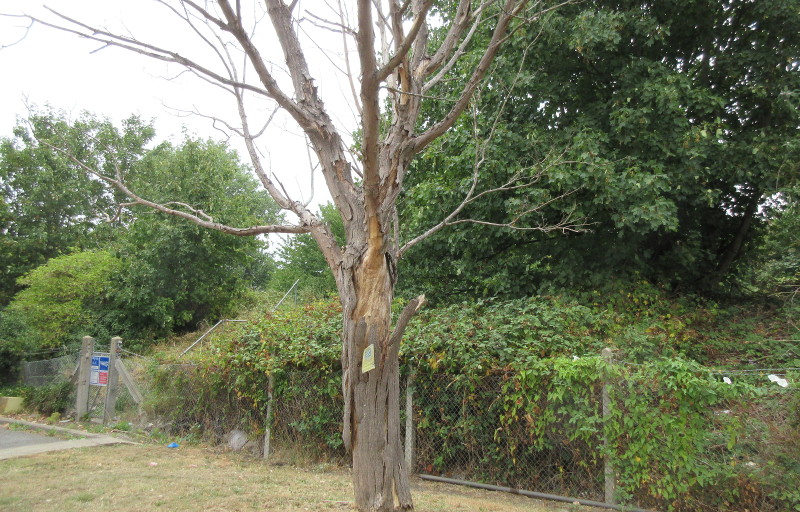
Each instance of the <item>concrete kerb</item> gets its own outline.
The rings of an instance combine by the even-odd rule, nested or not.
[[[92,433],[56,426],[40,424],[11,418],[0,417],[0,424],[17,424],[30,429],[57,432],[65,435],[78,437],[75,439],[70,439],[58,442],[52,442],[0,449],[0,460],[53,451],[85,447],[90,447],[114,444],[139,444],[134,442],[102,434]]]

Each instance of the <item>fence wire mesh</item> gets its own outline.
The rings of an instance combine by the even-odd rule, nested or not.
[[[320,371],[297,371],[281,372],[276,375],[274,381],[274,392],[271,410],[271,442],[278,455],[283,456],[299,450],[304,457],[314,459],[329,459],[342,462],[347,460],[341,436],[342,428],[343,404],[341,389],[341,373],[332,369]]]
[[[534,370],[492,372],[479,376],[427,373],[419,367],[413,379],[401,378],[401,432],[410,412],[415,446],[411,471],[577,498],[604,501],[604,461],[609,457],[617,490],[616,498],[624,503],[650,509],[701,512],[717,510],[779,512],[800,509],[800,492],[795,483],[800,472],[800,399],[796,372],[726,371],[668,362],[658,366],[615,361],[611,366],[599,357],[576,360],[540,361]],[[160,415],[162,428],[223,441],[234,428],[247,432],[259,452],[268,426],[273,457],[348,462],[341,438],[343,405],[340,369],[284,369],[246,381],[222,368],[192,364],[159,365],[143,357],[125,356],[124,365],[144,396],[143,409],[154,418]],[[33,376],[72,374],[76,359],[74,355],[34,364]],[[94,388],[91,397],[97,411],[102,411],[102,388]],[[609,413],[602,405],[605,387],[613,407]],[[406,411],[406,393],[411,393],[411,408]]]
[[[133,353],[128,352],[122,354],[121,361],[135,385],[143,396],[147,396],[151,394],[152,390],[152,382],[151,367],[155,364],[153,360]]]
[[[528,388],[519,374],[501,373],[475,378],[450,375],[417,375],[413,387],[413,425],[416,444],[412,471],[578,498],[604,501],[604,455],[609,453],[617,487],[617,499],[627,504],[659,510],[694,511],[787,511],[800,507],[798,492],[790,483],[798,474],[796,389],[776,386],[764,376],[750,376],[750,396],[730,398],[702,388],[713,378],[707,372],[682,388],[674,386],[688,375],[664,375],[660,379],[624,366],[610,378],[610,395],[615,409],[604,419],[602,401],[603,379],[588,379],[565,386],[545,371],[540,390]],[[341,400],[338,394],[339,376],[332,373],[286,372],[275,393],[273,428],[275,449],[301,446],[318,457],[333,456],[344,460],[340,438]],[[711,394],[702,400],[684,394],[688,391]]]
[[[424,375],[416,377],[414,391],[414,414],[416,434],[415,472],[509,487],[603,501],[602,460],[594,448],[597,442],[575,441],[569,438],[569,417],[560,418],[544,429],[542,436],[537,436],[537,419],[529,413],[509,414],[509,403],[503,398],[514,383],[509,374],[502,373],[479,378],[445,375]],[[532,409],[546,410],[546,396],[539,396],[532,405]],[[600,403],[599,391],[596,400],[585,404],[589,413],[596,413]]]
[[[31,361],[26,361],[22,363],[22,369],[23,383],[27,386],[42,386],[70,379],[75,370],[78,358],[78,353],[73,353],[57,357],[43,360]]]

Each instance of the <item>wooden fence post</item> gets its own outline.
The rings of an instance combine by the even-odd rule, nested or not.
[[[118,337],[111,338],[108,373],[108,380],[106,388],[106,396],[104,409],[103,424],[107,425],[113,418],[116,406],[116,402],[118,389],[119,374],[116,363],[119,351],[121,348],[122,339]]]
[[[405,406],[406,410],[405,423],[405,464],[407,473],[410,477],[414,473],[415,453],[415,433],[413,419],[413,400],[415,377],[415,373],[413,369],[407,377],[406,386],[406,402]]]
[[[76,420],[83,418],[88,412],[88,405],[89,395],[91,362],[94,346],[94,339],[89,336],[85,336],[82,340],[81,352],[79,358],[79,366],[77,382],[76,405]]]
[[[267,408],[265,422],[265,429],[263,449],[263,457],[265,460],[269,458],[271,447],[271,432],[272,412],[274,393],[274,374],[271,369],[268,377],[267,400]]]
[[[615,490],[616,477],[609,452],[609,444],[607,436],[604,435],[603,442],[605,450],[604,461],[604,500],[606,504],[612,505],[616,505]],[[607,347],[602,350],[601,354],[606,364],[606,369],[602,391],[602,411],[604,424],[608,421],[611,415],[611,403],[609,393],[611,385],[610,380],[611,374],[610,370],[613,362],[613,350]]]

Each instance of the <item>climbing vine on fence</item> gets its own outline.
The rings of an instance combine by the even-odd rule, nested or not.
[[[598,355],[611,328],[605,307],[587,306],[566,299],[540,298],[521,303],[519,309],[488,302],[423,313],[408,329],[402,349],[402,375],[415,374],[413,417],[417,440],[417,470],[602,500],[603,457],[609,456],[616,473],[620,499],[662,510],[783,510],[800,507],[800,496],[775,475],[799,476],[797,445],[800,433],[793,420],[797,407],[776,385],[764,392],[765,377],[758,383],[744,378],[724,379],[720,373],[673,351],[648,349],[656,342],[638,343],[646,328],[626,339],[634,344],[617,347],[617,360],[611,365]],[[220,435],[227,428],[245,428],[255,436],[264,432],[271,380],[275,404],[271,426],[278,440],[282,435],[318,454],[341,459],[340,307],[336,301],[323,301],[270,314],[234,327],[190,359],[193,366],[155,368],[162,393],[192,393],[192,399],[180,401],[162,395],[162,410],[169,405],[175,427],[184,428],[201,423]],[[669,340],[672,333],[684,344],[686,318],[678,323],[661,304],[655,313],[644,309],[638,312],[656,326],[655,340]],[[650,295],[614,296],[613,301],[652,302]],[[601,396],[604,384],[609,388],[610,410],[604,417]]]

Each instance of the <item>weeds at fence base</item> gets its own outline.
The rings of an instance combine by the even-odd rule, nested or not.
[[[340,468],[348,466],[348,459],[339,457],[333,457],[326,453],[308,447],[300,446],[281,446],[272,450],[267,459],[267,464],[277,466],[287,466],[321,468],[332,467]]]

